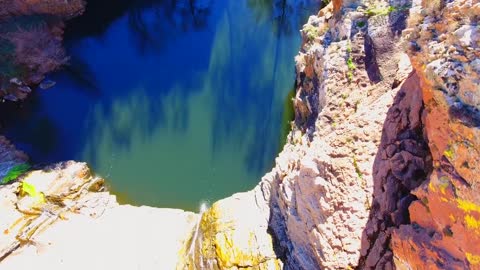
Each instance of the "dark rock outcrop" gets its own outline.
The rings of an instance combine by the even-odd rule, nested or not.
[[[373,167],[373,177],[374,185],[372,209],[369,220],[365,229],[362,241],[362,259],[360,263],[360,268],[373,269],[393,269],[393,254],[389,247],[393,230],[401,225],[410,223],[408,208],[412,202],[418,199],[410,192],[425,181],[432,168],[432,164],[427,142],[425,141],[422,121],[423,103],[419,79],[417,73],[412,73],[403,84],[387,114],[382,131],[382,138]]]

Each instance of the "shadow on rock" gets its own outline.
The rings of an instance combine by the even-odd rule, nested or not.
[[[381,142],[373,165],[374,191],[369,221],[363,233],[362,240],[361,258],[358,269],[394,269],[393,254],[389,246],[393,230],[401,225],[410,223],[408,208],[413,201],[418,200],[411,192],[426,180],[427,176],[432,170],[432,161],[427,142],[422,121],[422,115],[424,108],[421,89],[418,76],[414,71],[404,83],[394,99],[394,103],[389,110],[383,126]]]

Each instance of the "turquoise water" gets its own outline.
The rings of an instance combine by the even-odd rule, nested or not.
[[[128,2],[104,20],[97,18],[94,4],[82,20],[73,23],[67,30],[66,46],[71,57],[70,66],[49,77],[58,83],[50,90],[38,90],[36,94],[19,112],[15,122],[11,123],[7,133],[22,149],[27,151],[35,162],[45,163],[71,159],[87,161],[97,173],[105,177],[123,202],[196,210],[201,201],[213,201],[254,187],[263,175],[271,169],[284,141],[281,137],[286,99],[294,84],[294,57],[297,53],[301,42],[298,30],[310,14],[317,10],[317,5],[289,4],[284,1],[227,0],[212,1],[178,1],[174,3],[161,1]]]

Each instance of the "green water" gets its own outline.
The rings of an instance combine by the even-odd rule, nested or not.
[[[51,162],[68,159],[86,160],[97,173],[105,177],[123,202],[196,210],[201,201],[211,202],[254,187],[263,175],[270,170],[287,134],[291,112],[289,95],[295,80],[294,59],[301,42],[298,30],[317,6],[313,5],[289,4],[284,1],[254,1],[226,0],[222,1],[204,1],[193,6],[153,1],[128,7],[100,28],[96,25],[80,28],[71,27],[67,43],[68,52],[72,57],[70,67],[50,77],[58,83],[53,89],[39,92],[24,109],[23,116],[8,132],[32,157],[35,162]]]

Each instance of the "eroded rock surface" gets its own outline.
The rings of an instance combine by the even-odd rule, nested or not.
[[[406,178],[413,183],[419,171],[423,172],[426,144],[415,140],[422,136],[420,119],[422,104],[421,93],[404,82],[412,70],[407,55],[403,52],[401,31],[407,16],[406,11],[400,10],[393,14],[369,14],[367,2],[352,1],[347,3],[335,2],[320,11],[319,16],[313,16],[303,29],[304,45],[297,59],[298,91],[295,101],[298,125],[307,132],[307,136],[297,138],[294,132],[291,137],[291,142],[277,160],[276,174],[268,180],[272,182],[272,218],[270,224],[280,244],[288,269],[342,269],[356,267],[366,255],[380,252],[379,257],[385,252],[386,236],[378,236],[379,247],[374,247],[375,239],[368,240],[362,235],[369,220],[374,223],[372,212],[380,211],[381,220],[387,215],[393,215],[396,222],[404,222],[405,211],[409,204],[408,196],[403,204],[396,205],[403,195],[397,193],[400,189],[395,178],[389,179],[386,194],[381,194],[384,185],[380,183],[385,175],[380,176],[375,170],[380,145],[389,146],[389,159],[386,163],[391,169],[391,177]],[[318,111],[314,124],[309,121],[309,116]],[[377,2],[378,8],[389,8],[387,3]],[[375,224],[374,236],[384,229]],[[398,127],[390,125],[389,121],[398,122]],[[409,194],[409,189],[404,188],[405,197]],[[412,125],[412,130],[400,133]],[[423,148],[423,153],[417,153],[417,148]],[[371,203],[374,198],[381,203]],[[372,198],[375,191],[380,194]],[[390,108],[394,104],[398,107]]]

